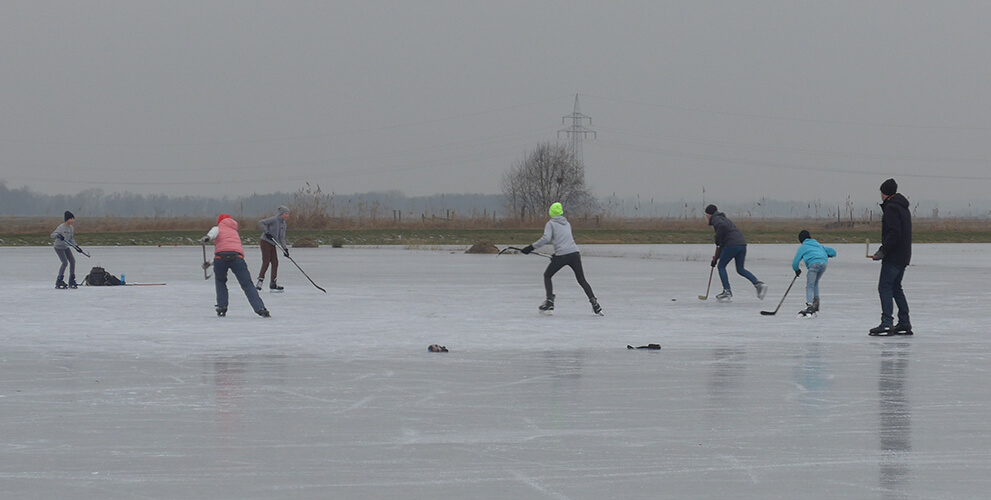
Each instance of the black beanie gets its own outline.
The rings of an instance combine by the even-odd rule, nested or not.
[[[64,214],[64,221],[68,221],[69,219],[73,219],[76,217],[69,211],[65,211]]]
[[[808,230],[803,230],[799,232],[798,238],[800,243],[804,242],[806,239],[810,238],[810,234]]]
[[[717,212],[717,208],[715,205],[711,204],[705,208],[705,213],[711,215],[715,214]]]
[[[892,178],[890,178],[881,184],[880,189],[881,193],[887,196],[890,196],[896,194],[898,187],[896,181]]]

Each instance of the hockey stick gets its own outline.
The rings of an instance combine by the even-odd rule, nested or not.
[[[523,253],[521,248],[510,246],[498,252],[497,256],[500,255],[509,250],[514,250]],[[541,256],[548,258],[550,258],[553,256],[535,251],[531,251],[530,254]]]
[[[75,243],[68,241],[66,241],[67,244],[74,248],[77,252],[82,254],[89,258],[91,257],[91,256]]]
[[[709,281],[707,286],[707,290],[705,295],[699,295],[698,298],[700,300],[707,300],[710,291],[713,274],[715,267],[712,267],[710,271]]]
[[[799,276],[796,274],[787,289],[778,305],[773,312],[771,311],[761,311],[760,314],[767,316],[775,315],[778,311],[783,303],[788,293]]]
[[[288,249],[280,242],[276,240],[276,243],[282,248],[285,253],[285,255],[297,268],[310,282],[314,286],[322,292],[327,293],[325,289],[316,284],[302,269],[295,261],[292,257],[288,255]]]
[[[204,242],[202,243],[203,251],[203,257],[204,261],[202,266],[204,274],[204,279],[206,280],[210,278],[210,276],[207,271],[211,264],[207,261],[206,247],[205,249],[206,243]]]

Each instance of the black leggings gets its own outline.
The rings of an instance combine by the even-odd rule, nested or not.
[[[595,298],[591,287],[585,278],[579,251],[574,253],[563,255],[556,255],[552,257],[550,263],[544,273],[544,281],[547,297],[552,299],[553,295],[552,277],[565,266],[571,267],[575,274],[576,279],[585,292],[589,299]]]

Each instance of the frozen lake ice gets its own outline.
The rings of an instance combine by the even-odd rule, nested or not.
[[[880,322],[876,288],[879,264],[864,258],[864,244],[839,245],[822,282],[822,314],[812,321],[794,317],[804,304],[804,274],[776,316],[758,314],[776,306],[790,280],[795,245],[750,245],[746,266],[771,287],[766,300],[758,301],[745,279],[730,272],[736,298],[728,304],[697,300],[706,288],[712,245],[583,246],[583,264],[606,315],[595,317],[568,268],[556,275],[557,308],[553,317],[538,315],[545,258],[519,255],[464,255],[459,248],[327,248],[294,250],[293,257],[328,294],[318,291],[284,258],[279,271],[285,294],[261,293],[273,318],[256,317],[232,278],[229,317],[215,316],[213,280],[203,281],[200,247],[93,247],[91,260],[77,255],[79,280],[95,264],[131,282],[166,282],[168,286],[53,289],[58,260],[51,248],[0,248],[2,327],[0,355],[0,486],[6,498],[845,498],[917,499],[986,498],[991,484],[991,340],[986,333],[990,245],[918,245],[904,281],[916,336],[875,339],[865,333]],[[258,248],[247,248],[247,261],[253,274],[261,263]],[[659,342],[660,352],[625,348]],[[448,346],[450,353],[427,353],[432,343]]]

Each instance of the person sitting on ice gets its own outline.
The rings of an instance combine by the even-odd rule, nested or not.
[[[554,298],[552,280],[553,275],[565,266],[571,267],[578,282],[586,294],[595,314],[602,315],[602,310],[595,297],[591,287],[585,278],[582,265],[580,251],[573,238],[571,226],[563,214],[563,205],[558,202],[552,204],[549,210],[550,220],[546,223],[542,237],[532,244],[523,248],[521,253],[528,254],[548,243],[552,243],[554,247],[554,254],[543,275],[547,300],[538,308],[542,314],[552,314],[554,307]]]
[[[213,227],[200,241],[205,244],[211,242],[215,243],[214,272],[217,303],[215,309],[218,316],[222,317],[226,316],[229,302],[227,283],[227,274],[228,270],[233,272],[253,309],[258,315],[266,318],[270,315],[252,282],[251,275],[245,262],[243,249],[236,221],[226,214],[221,214],[218,218],[217,226]]]
[[[810,237],[809,231],[803,230],[797,235],[801,244],[792,263],[792,267],[797,277],[801,275],[800,263],[804,260],[807,268],[806,301],[806,309],[799,312],[799,316],[809,318],[817,316],[820,304],[819,282],[827,267],[828,259],[837,256],[836,250],[830,247],[824,246]]]

